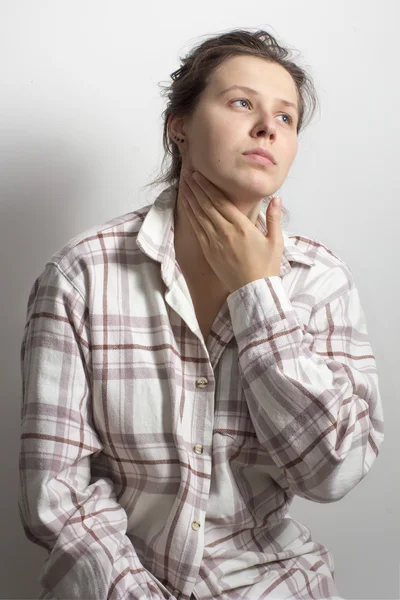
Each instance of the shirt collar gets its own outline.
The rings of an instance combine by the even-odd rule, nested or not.
[[[174,212],[177,194],[177,186],[173,185],[164,189],[156,198],[153,204],[148,206],[138,233],[137,244],[148,256],[161,263],[164,276],[167,282],[171,282],[175,268],[174,225]],[[284,246],[282,257],[280,278],[291,270],[293,262],[311,266],[315,264],[313,260],[296,245],[300,237],[283,230]],[[267,234],[266,219],[267,201],[263,199],[256,223],[257,228],[265,235]]]

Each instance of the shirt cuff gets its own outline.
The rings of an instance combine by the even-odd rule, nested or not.
[[[302,326],[285,290],[280,276],[270,276],[253,281],[236,290],[228,296],[227,301],[230,312],[233,330],[237,341],[241,346],[238,350],[243,350],[245,345],[256,340],[257,336],[265,343],[270,345],[272,350],[288,345],[287,335],[292,341],[299,340],[299,333],[302,334]]]

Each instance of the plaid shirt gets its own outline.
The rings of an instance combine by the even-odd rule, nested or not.
[[[306,598],[337,598],[332,554],[312,537],[309,528],[289,516],[288,509],[295,495],[320,503],[334,502],[345,496],[367,475],[377,457],[385,434],[376,363],[368,337],[366,321],[350,268],[323,244],[304,236],[283,232],[285,245],[279,275],[252,281],[229,295],[216,318],[206,343],[202,337],[186,282],[174,256],[174,226],[175,187],[164,189],[153,203],[81,233],[53,255],[31,289],[21,350],[22,391],[19,508],[27,538],[50,552],[40,575],[41,598],[110,600],[179,599],[220,600]],[[262,203],[256,226],[266,235],[266,203]]]

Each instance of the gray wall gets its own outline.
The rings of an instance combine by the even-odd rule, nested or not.
[[[26,540],[19,518],[17,499],[21,386],[19,356],[29,290],[50,255],[83,230],[152,202],[155,192],[141,190],[161,162],[161,111],[165,108],[158,87],[178,66],[178,57],[202,37],[236,27],[263,27],[300,52],[300,61],[310,69],[319,93],[321,110],[300,138],[298,155],[281,190],[284,205],[292,214],[287,229],[316,238],[342,258],[352,269],[365,311],[370,338],[378,366],[385,421],[385,439],[380,455],[368,476],[341,502],[323,505],[296,498],[290,514],[309,526],[315,539],[327,545],[335,557],[337,589],[347,599],[399,599],[399,373],[399,256],[398,237],[400,177],[398,141],[400,117],[398,26],[400,13],[398,0],[380,2],[337,0],[331,3],[314,0],[267,2],[263,0],[218,2],[204,0],[196,6],[185,1],[159,2],[64,0],[50,1],[0,0],[0,278],[1,376],[2,386],[0,448],[2,476],[0,556],[0,598],[36,598],[39,591],[37,580],[46,553]]]

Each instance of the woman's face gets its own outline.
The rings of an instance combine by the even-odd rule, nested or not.
[[[297,152],[298,140],[296,126],[298,121],[296,85],[290,75],[282,66],[254,56],[235,56],[226,60],[214,71],[195,111],[190,117],[177,118],[172,136],[184,137],[185,142],[179,144],[182,154],[182,167],[199,171],[215,185],[248,216],[254,211],[256,216],[262,199],[276,192],[285,180]],[[243,153],[256,147],[261,147],[272,152],[276,165],[263,165],[246,157]],[[224,90],[234,85],[245,86],[255,89],[256,93],[241,89]],[[293,103],[295,107],[285,105],[279,98]]]

